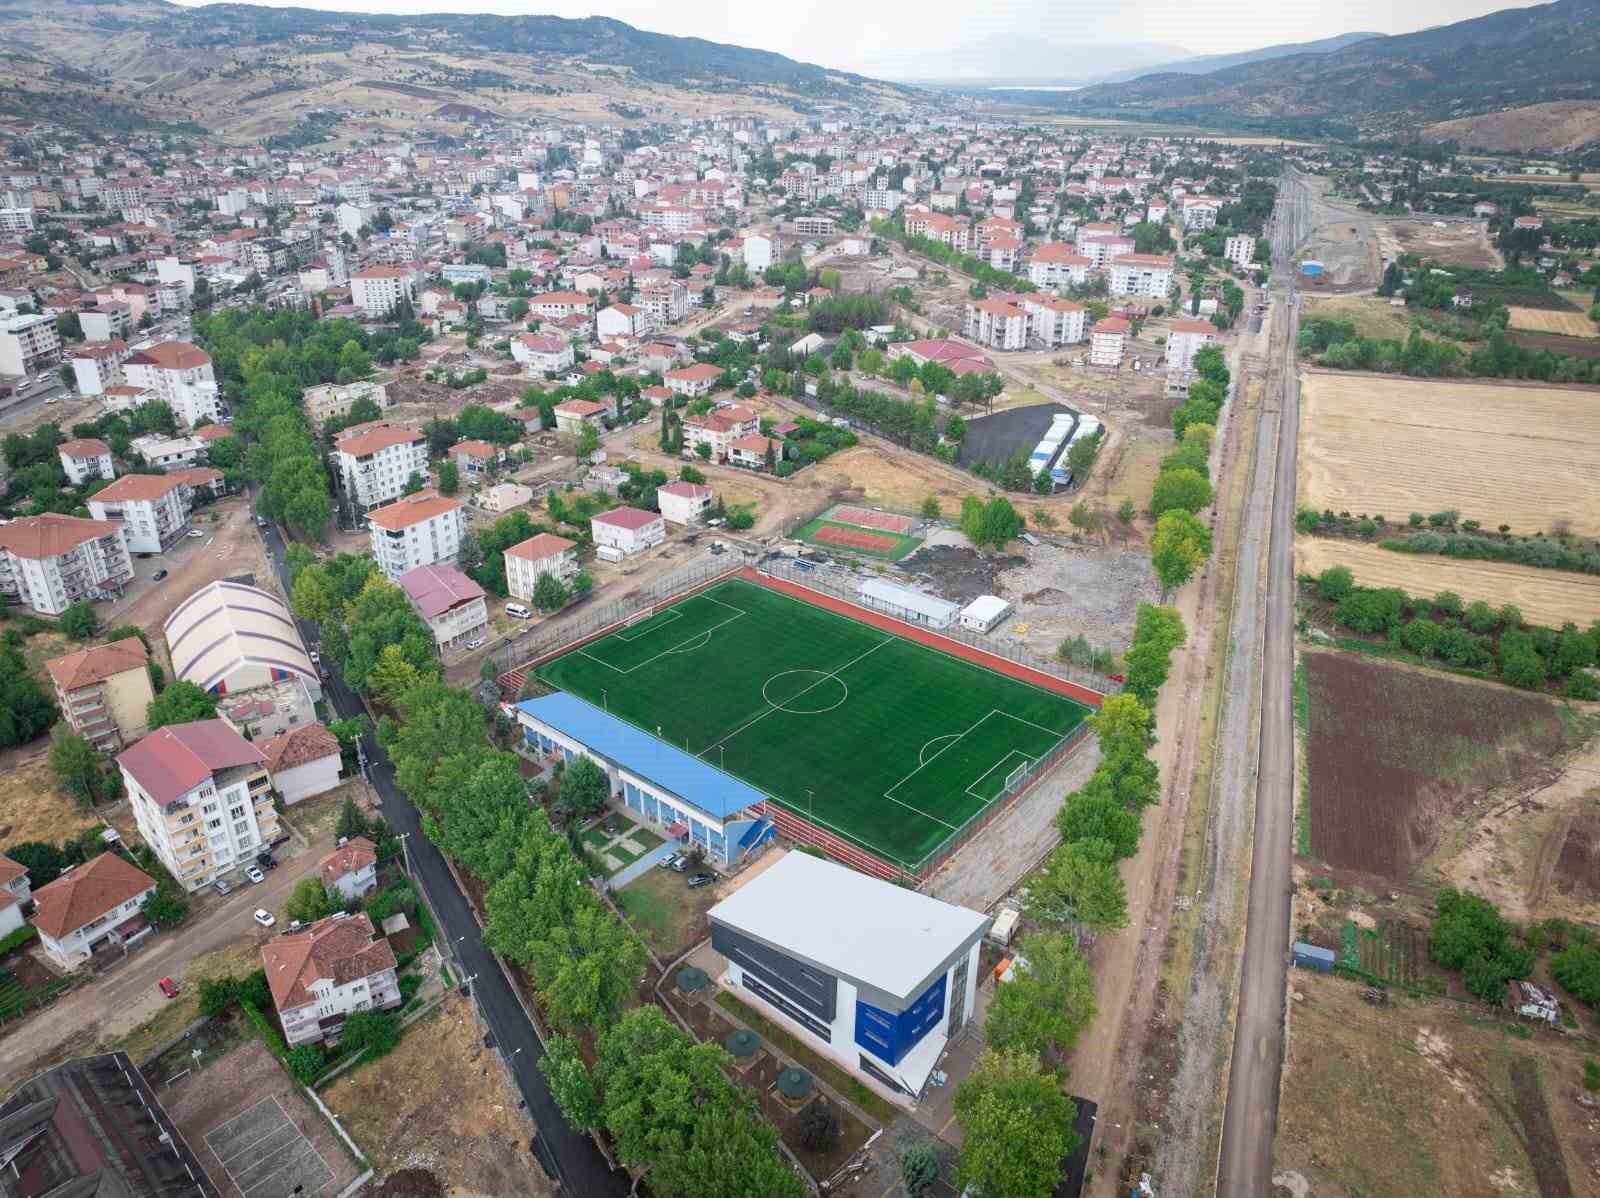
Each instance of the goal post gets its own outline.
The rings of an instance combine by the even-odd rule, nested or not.
[[[623,624],[623,628],[630,628],[651,618],[655,613],[655,605],[650,605],[628,617]]]
[[[1007,775],[1003,793],[1010,793],[1020,786],[1025,779],[1035,763],[1029,760],[1025,760]]]

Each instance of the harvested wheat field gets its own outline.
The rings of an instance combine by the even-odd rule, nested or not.
[[[1315,575],[1332,566],[1347,566],[1360,586],[1399,587],[1409,594],[1427,596],[1450,590],[1469,602],[1481,600],[1497,607],[1509,602],[1516,605],[1529,623],[1558,628],[1569,621],[1585,628],[1600,617],[1600,577],[1514,564],[1402,553],[1343,539],[1302,537],[1296,543],[1296,572]]]
[[[1583,312],[1511,306],[1508,310],[1511,329],[1579,337],[1600,337],[1600,327]]]
[[[1298,491],[1301,506],[1405,519],[1409,513],[1452,509],[1491,528],[1505,523],[1521,534],[1552,529],[1563,519],[1573,534],[1600,535],[1600,390],[1486,383],[1461,383],[1310,371],[1302,376],[1302,431],[1299,452]]]

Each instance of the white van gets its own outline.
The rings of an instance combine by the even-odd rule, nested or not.
[[[532,614],[529,608],[520,603],[512,602],[507,604],[504,610],[507,615],[520,619],[530,619]]]

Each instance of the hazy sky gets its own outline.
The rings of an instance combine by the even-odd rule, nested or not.
[[[766,49],[829,66],[846,67],[900,52],[944,49],[1010,31],[1049,42],[1085,44],[1148,42],[1175,45],[1199,53],[1242,51],[1276,43],[1309,40],[1357,30],[1400,33],[1526,5],[1512,0],[1342,0],[1341,4],[1320,0],[1286,5],[1280,0],[1218,0],[1198,7],[1190,0],[1148,0],[1140,4],[1091,3],[1086,0],[995,0],[982,6],[955,0],[814,0],[786,3],[739,0],[679,0],[671,5],[652,0],[253,0],[257,3],[348,11],[395,13],[452,12],[614,17],[641,28]],[[178,0],[188,5],[208,0]]]

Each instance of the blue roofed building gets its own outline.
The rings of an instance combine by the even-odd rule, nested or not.
[[[608,774],[613,794],[635,816],[662,829],[667,836],[704,848],[709,863],[724,867],[735,865],[773,838],[776,829],[765,813],[765,795],[737,778],[569,693],[561,692],[516,703],[511,707],[528,749],[544,759],[572,761],[580,755],[589,755]]]

